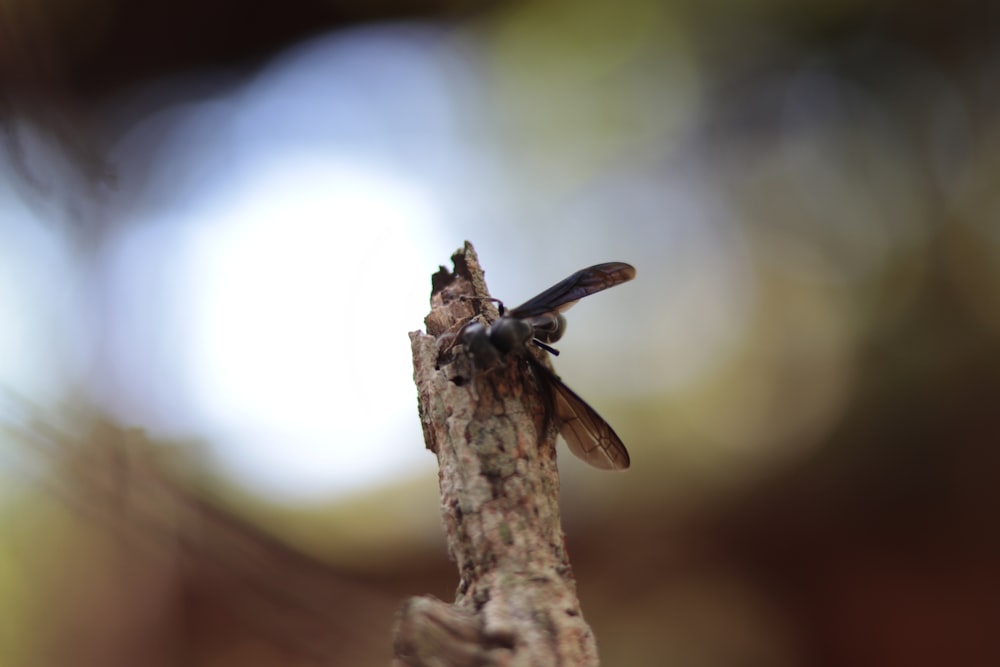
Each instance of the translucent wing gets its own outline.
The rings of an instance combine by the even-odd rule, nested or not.
[[[552,388],[554,399],[555,415],[558,420],[560,433],[573,454],[593,467],[605,470],[626,470],[630,465],[630,457],[622,441],[607,422],[590,406],[566,385],[551,371],[529,355],[529,360],[534,368],[547,379]]]
[[[628,281],[634,278],[636,274],[635,268],[624,262],[610,262],[593,266],[580,270],[517,307],[506,312],[508,316],[523,319],[555,311],[565,311],[581,298]]]

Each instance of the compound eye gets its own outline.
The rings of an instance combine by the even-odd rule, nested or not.
[[[530,321],[534,329],[534,337],[539,340],[546,343],[554,343],[561,339],[566,329],[566,319],[559,313],[555,311],[531,318]]]

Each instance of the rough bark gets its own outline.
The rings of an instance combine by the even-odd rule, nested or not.
[[[550,418],[549,397],[535,379],[526,360],[511,356],[493,369],[476,369],[456,335],[469,318],[482,315],[488,322],[497,318],[473,247],[468,243],[453,256],[455,272],[443,268],[433,277],[432,310],[425,320],[427,331],[410,333],[421,420],[427,447],[438,456],[442,514],[450,553],[461,575],[454,605],[429,597],[412,598],[399,611],[394,647],[395,664],[416,667],[598,665],[595,640],[581,613],[561,526],[558,505],[559,486],[555,450],[556,429]]]

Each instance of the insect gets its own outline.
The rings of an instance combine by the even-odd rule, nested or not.
[[[507,311],[498,300],[499,319],[488,326],[476,321],[467,325],[460,335],[463,345],[477,366],[485,368],[495,366],[503,355],[512,354],[525,358],[543,384],[550,388],[560,432],[572,453],[594,467],[607,470],[624,470],[630,466],[629,455],[622,441],[607,422],[588,404],[574,392],[554,373],[531,354],[527,347],[530,342],[554,355],[559,354],[550,344],[559,340],[565,331],[566,323],[562,313],[584,297],[633,279],[636,273],[635,268],[623,262],[609,262],[580,270],[517,307]]]

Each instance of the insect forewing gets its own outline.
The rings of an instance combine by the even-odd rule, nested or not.
[[[507,315],[517,318],[527,318],[554,311],[565,311],[581,298],[633,279],[636,274],[635,268],[624,262],[609,262],[582,269],[556,284],[517,307],[508,311]]]
[[[560,433],[566,441],[568,447],[573,454],[593,467],[605,470],[626,470],[630,465],[630,457],[622,441],[609,424],[588,404],[567,386],[553,373],[539,362],[529,357],[533,367],[546,377],[553,392],[555,415],[558,420]]]

